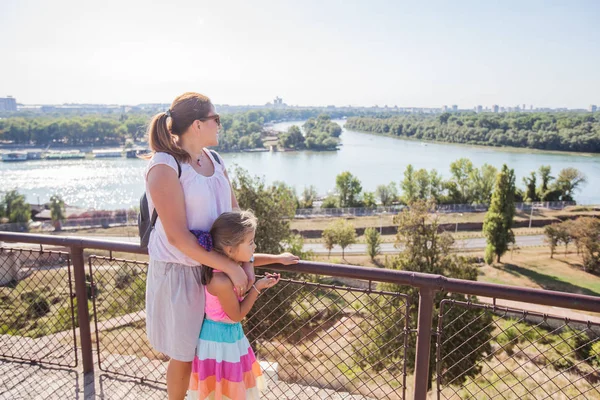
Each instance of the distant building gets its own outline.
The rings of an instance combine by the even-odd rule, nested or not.
[[[453,112],[457,112],[458,110],[458,106],[456,105],[452,105],[452,110]]]
[[[482,105],[477,105],[475,108],[476,113],[481,113],[483,109]]]
[[[448,112],[448,107],[447,105],[443,105],[442,108],[442,112]]]
[[[16,99],[11,96],[8,96],[4,98],[0,98],[0,112],[3,111],[16,112],[17,110],[17,106]]]
[[[597,106],[595,105],[590,105],[588,110],[590,111],[588,112],[596,112],[597,110]]]
[[[492,110],[494,113],[498,113],[499,111],[499,107],[498,105],[494,105],[492,106]]]

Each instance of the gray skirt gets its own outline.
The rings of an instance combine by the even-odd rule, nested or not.
[[[201,268],[197,266],[190,266],[174,263],[150,260],[147,277],[146,290],[146,332],[151,346],[156,350],[176,360],[189,362],[193,360],[204,316],[205,295],[204,290],[200,277]]]

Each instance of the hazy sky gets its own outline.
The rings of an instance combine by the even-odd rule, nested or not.
[[[581,108],[600,103],[600,0],[526,1],[398,1],[335,1],[319,0],[285,1],[170,0],[162,1],[0,0],[0,96],[11,95],[24,104],[78,102],[132,104],[156,102],[167,103],[183,91],[197,91],[207,94],[218,104],[264,104],[279,95],[290,105],[386,105],[436,107],[458,103],[459,107],[530,104],[535,106]]]

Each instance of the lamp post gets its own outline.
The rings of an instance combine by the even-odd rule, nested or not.
[[[459,213],[461,214],[457,214],[456,219],[455,235],[458,231],[459,216],[460,217],[464,216],[463,215],[463,213]]]
[[[529,224],[529,229],[531,229],[532,225],[532,220],[533,212],[535,207],[535,203],[532,202],[531,204],[531,208]]]

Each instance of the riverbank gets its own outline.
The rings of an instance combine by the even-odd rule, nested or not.
[[[568,155],[594,157],[600,158],[600,153],[580,152],[556,150],[544,150],[526,147],[522,147],[504,146],[492,144],[489,145],[442,141],[403,136],[399,136],[391,134],[376,133],[374,132],[352,129],[352,131],[368,135],[383,137],[421,143],[425,145],[430,144],[439,144],[464,147],[462,146],[467,146],[476,149],[496,149],[502,151],[517,153],[521,154],[525,153],[529,154],[554,155]]]

